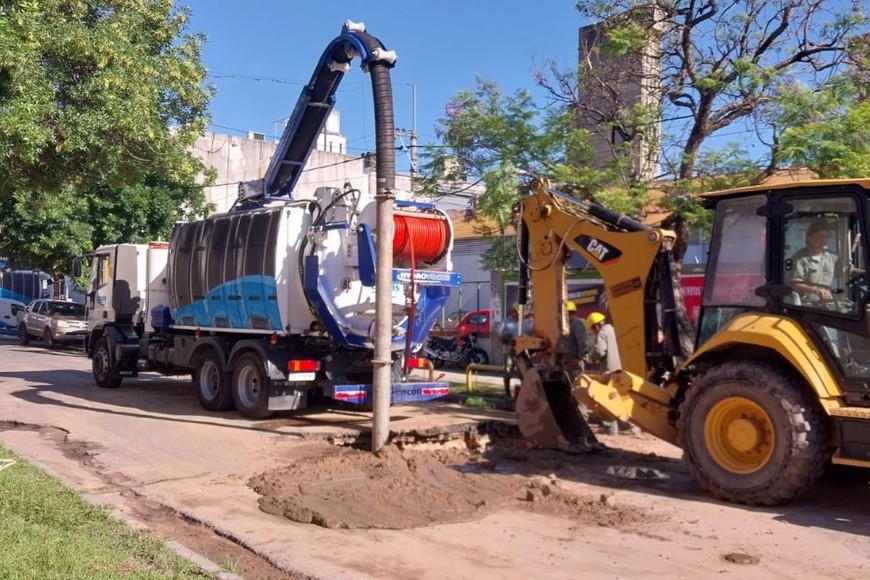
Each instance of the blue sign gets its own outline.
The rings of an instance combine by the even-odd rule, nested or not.
[[[415,270],[413,275],[414,283],[421,286],[436,286],[459,287],[461,284],[461,274],[457,272],[453,272],[422,270]],[[411,284],[411,269],[393,269],[393,283]]]

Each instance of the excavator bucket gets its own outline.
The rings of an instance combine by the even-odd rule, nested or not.
[[[541,447],[565,450],[587,451],[598,447],[597,439],[581,415],[578,403],[572,395],[571,385],[566,381],[543,381],[537,370],[530,368],[522,372],[522,381],[515,407],[519,429],[525,438],[536,445]]]

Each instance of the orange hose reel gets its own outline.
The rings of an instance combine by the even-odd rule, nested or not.
[[[441,258],[447,251],[450,241],[450,229],[447,220],[442,216],[430,214],[396,213],[394,215],[394,228],[393,249],[394,259],[409,259],[413,257],[415,261],[427,262],[431,263]]]

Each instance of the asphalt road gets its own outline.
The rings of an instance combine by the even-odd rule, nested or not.
[[[568,519],[519,511],[500,511],[475,521],[407,530],[337,530],[297,523],[259,511],[257,496],[246,483],[263,470],[287,465],[299,454],[329,440],[352,440],[367,432],[371,420],[368,414],[348,411],[301,413],[253,423],[232,413],[210,414],[200,408],[189,379],[148,376],[107,391],[93,386],[88,359],[76,349],[48,351],[36,343],[25,348],[0,337],[0,443],[47,468],[98,501],[109,503],[148,527],[220,562],[220,549],[254,553],[268,563],[251,563],[249,578],[282,578],[276,568],[318,578],[533,578],[537,579],[640,577],[696,578],[729,575],[742,578],[868,577],[870,565],[870,489],[847,490],[818,486],[796,504],[767,510],[717,503],[700,492],[679,464],[679,451],[649,437],[616,439],[609,443],[622,447],[599,461],[601,468],[566,469],[572,489],[651,510],[669,522],[654,534],[585,525]],[[392,408],[392,429],[421,432],[510,416],[443,405]],[[655,457],[671,478],[658,483],[624,482],[602,474],[606,464]],[[722,559],[729,553],[756,553],[761,563],[745,566]],[[217,547],[200,532],[225,542]]]

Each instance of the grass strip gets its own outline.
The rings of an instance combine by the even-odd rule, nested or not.
[[[91,505],[77,492],[64,486],[58,481],[0,445],[0,578],[7,580],[29,579],[54,580],[134,578],[177,579],[212,577],[190,561],[183,559],[150,534],[134,530],[111,516],[108,508]]]

